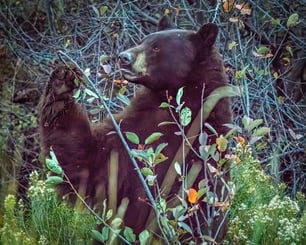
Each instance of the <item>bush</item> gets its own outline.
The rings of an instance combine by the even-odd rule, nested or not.
[[[253,244],[272,245],[305,244],[306,240],[306,214],[303,209],[305,203],[305,199],[303,195],[299,194],[296,200],[291,200],[285,193],[285,186],[282,184],[278,185],[274,184],[272,178],[266,175],[260,167],[258,160],[252,157],[252,151],[250,145],[246,145],[238,143],[234,151],[236,155],[240,158],[241,162],[232,168],[232,180],[236,188],[235,197],[231,206],[229,230],[227,239],[223,244]]]

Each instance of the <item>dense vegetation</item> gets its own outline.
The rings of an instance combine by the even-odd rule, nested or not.
[[[62,51],[60,57],[65,60],[67,54],[94,82],[94,88],[88,86],[78,96],[79,101],[87,108],[94,122],[106,116],[105,110],[90,91],[98,89],[112,112],[120,111],[132,96],[136,88],[122,79],[118,71],[117,53],[138,42],[141,38],[155,29],[159,17],[165,14],[171,16],[179,27],[195,29],[209,21],[217,23],[220,29],[218,47],[224,58],[230,83],[243,89],[240,97],[235,97],[233,105],[234,121],[232,126],[235,130],[228,138],[228,148],[235,157],[232,166],[232,182],[228,183],[233,190],[233,199],[225,211],[229,211],[230,224],[228,237],[224,244],[306,244],[305,194],[306,190],[305,116],[306,70],[306,23],[304,18],[306,11],[304,0],[294,1],[237,1],[233,0],[215,1],[110,1],[92,2],[82,1],[3,1],[0,8],[0,117],[1,121],[0,144],[0,228],[1,244],[84,244],[92,236],[111,241],[111,234],[105,228],[100,235],[95,232],[96,221],[88,211],[80,208],[73,210],[57,200],[53,188],[46,184],[44,175],[32,175],[29,196],[31,209],[15,199],[16,189],[26,186],[26,179],[18,177],[20,170],[25,178],[30,170],[40,168],[38,138],[36,127],[37,104],[51,70],[59,58],[58,50]],[[132,231],[124,230],[123,237],[132,243],[134,237]],[[104,222],[110,218],[112,212],[105,210]],[[145,231],[140,239],[144,242],[148,235]]]

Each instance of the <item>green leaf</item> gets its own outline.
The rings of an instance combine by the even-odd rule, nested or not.
[[[290,15],[287,21],[287,28],[291,28],[295,26],[297,23],[299,19],[299,15],[297,13],[293,13],[295,14]]]
[[[290,55],[292,58],[293,56],[293,51],[291,46],[287,45],[286,48],[286,49]]]
[[[168,143],[163,143],[159,144],[156,148],[155,152],[155,156],[157,156],[161,153],[164,148],[168,146]]]
[[[123,233],[125,238],[130,242],[135,242],[136,240],[136,236],[133,232],[133,230],[129,227],[125,227],[124,231]]]
[[[100,232],[96,230],[92,230],[91,233],[92,233],[92,237],[96,240],[103,243],[107,241],[108,239],[108,230],[107,228],[107,233],[105,233],[105,230],[103,233],[104,228],[105,228],[107,227],[103,227],[101,234]]]
[[[131,154],[135,157],[140,161],[149,162],[149,154],[146,153],[148,152],[141,150],[132,149],[131,152]]]
[[[237,44],[236,41],[233,41],[228,44],[228,49],[230,50],[234,48]]]
[[[127,106],[130,105],[130,99],[126,96],[122,94],[118,93],[116,97]]]
[[[243,116],[242,121],[244,129],[247,129],[252,121],[254,120],[248,117],[249,116],[244,115],[244,118]]]
[[[233,130],[235,131],[233,132],[237,132],[241,134],[242,134],[242,128],[239,126],[234,124],[228,123],[222,125],[225,126],[230,129]],[[226,138],[228,138],[227,136]]]
[[[216,141],[217,147],[220,152],[222,152],[226,151],[228,143],[228,141],[225,137],[221,136],[217,138]]]
[[[199,141],[200,145],[204,146],[207,144],[208,134],[206,132],[202,132],[204,133],[201,133],[199,137]]]
[[[55,154],[52,147],[50,149],[50,153],[49,151],[52,160],[58,165],[59,165],[59,163]]]
[[[150,235],[148,231],[146,230],[142,231],[139,235],[139,237],[140,245],[147,245],[147,243],[149,240]]]
[[[62,175],[63,174],[63,170],[62,169],[58,164],[57,160],[46,158],[45,161],[45,163],[48,169],[52,172],[56,174]]]
[[[183,107],[185,103],[186,102],[183,102],[175,108],[175,112],[178,113],[180,112]]]
[[[145,177],[154,175],[153,171],[149,168],[147,167],[143,167],[141,170],[141,172]]]
[[[203,237],[204,239],[212,244],[217,244],[217,243],[212,237],[205,235],[203,235]]]
[[[86,94],[95,98],[99,98],[98,95],[94,92],[86,88],[84,90]]]
[[[108,227],[104,226],[102,229],[101,233],[102,235],[103,240],[104,238],[104,242],[108,241],[109,237],[109,231],[110,231]]]
[[[84,71],[85,76],[88,76],[86,77],[90,76],[91,70],[90,72],[90,68],[86,68]]]
[[[147,144],[145,145],[150,144],[158,140],[163,134],[159,132],[155,132],[153,133],[145,139],[145,144]]]
[[[245,77],[245,69],[241,70],[237,70],[235,74],[235,80],[240,81]]]
[[[122,225],[123,221],[121,218],[117,217],[113,219],[111,223],[111,226],[115,229],[121,228],[119,227]]]
[[[213,134],[217,136],[218,134],[214,127],[208,123],[207,122],[203,125],[205,125],[205,127],[207,127]]]
[[[108,6],[101,6],[99,9],[99,13],[101,17],[103,17],[107,11],[108,10]]]
[[[159,122],[158,127],[168,125],[172,125],[177,124],[175,122],[171,121],[165,121],[160,123]]]
[[[243,90],[240,87],[236,86],[224,86],[217,88],[211,92],[204,103],[203,108],[203,119],[206,120],[209,116],[211,112],[215,107],[219,100],[228,97],[238,96],[242,94],[241,90]],[[244,69],[244,70],[247,69],[247,65]]]
[[[274,19],[276,18],[271,18],[271,24],[274,25],[279,26],[281,23],[279,18]]]
[[[192,229],[191,230],[190,226],[183,222],[178,222],[178,226],[185,230],[186,231],[191,234],[193,234]]]
[[[160,198],[158,203],[158,207],[164,212],[165,212],[167,207],[166,206],[166,200],[162,198]]]
[[[200,146],[199,147],[199,152],[202,160],[203,159],[205,161],[208,159],[209,155],[208,151],[207,146],[202,145]]]
[[[94,102],[95,98],[94,97],[90,97],[86,99],[87,102],[91,104],[92,103]]]
[[[216,144],[213,144],[208,146],[208,151],[207,149],[209,156],[210,156],[214,158],[215,155],[219,155],[220,154],[216,154]],[[215,158],[214,160],[216,160]]]
[[[236,134],[237,130],[236,128],[233,128],[231,129],[226,133],[225,138],[229,138],[235,134]]]
[[[148,176],[147,177],[148,185],[150,186],[154,186],[154,183],[156,179],[156,176],[150,175]]]
[[[186,107],[182,109],[180,113],[180,122],[182,126],[186,126],[191,122],[192,116],[192,112],[190,108]]]
[[[269,53],[270,50],[271,49],[265,46],[260,46],[256,51],[257,54],[264,55],[268,53]]]
[[[169,158],[167,157],[162,153],[156,154],[155,152],[154,165],[155,166],[160,163],[165,161]]]
[[[169,108],[170,105],[166,102],[162,102],[160,106],[158,107],[161,108]]]
[[[64,181],[62,177],[58,176],[49,176],[46,181],[46,184],[55,185],[63,182]]]
[[[180,177],[182,174],[180,164],[177,162],[175,162],[174,167],[176,172]]]
[[[260,137],[265,135],[266,134],[270,133],[270,128],[266,127],[261,127],[257,129],[256,129],[253,134],[252,136],[255,137]]]
[[[255,146],[256,151],[260,152],[261,151],[265,148],[267,147],[267,142],[258,142],[260,143],[256,144],[256,148]]]
[[[80,97],[81,91],[80,89],[77,89],[74,94],[73,97],[74,99],[78,99]]]
[[[107,203],[106,205],[107,200],[105,198],[103,201],[102,208],[103,206],[101,217],[102,215],[103,220],[104,219],[106,212],[106,207]]]
[[[213,204],[218,201],[218,198],[216,194],[212,192],[208,191],[206,194],[206,197],[204,198],[207,203],[212,205]]]
[[[185,213],[186,209],[183,205],[179,205],[177,206],[172,209],[172,213],[175,219],[178,220],[179,218],[180,217]]]
[[[105,221],[108,221],[113,215],[113,210],[111,209],[109,209],[106,214]]]
[[[204,195],[207,191],[208,187],[208,180],[206,179],[201,179],[198,184],[198,190],[199,188],[198,194],[199,196],[199,191],[201,191],[201,189],[205,189]]]
[[[257,120],[253,120],[249,121],[249,123],[250,124],[246,125],[245,129],[249,132],[253,130],[255,128],[256,128],[263,123],[263,119],[255,119]]]
[[[138,145],[140,141],[139,142],[139,137],[133,132],[125,132],[126,138],[131,142],[137,145]]]
[[[74,84],[77,88],[80,84],[80,81],[76,78],[74,80]]]
[[[198,190],[198,195],[197,196],[198,200],[207,192],[207,188],[202,188]]]
[[[176,96],[176,101],[177,105],[180,105],[181,104],[181,100],[183,93],[183,89],[185,88],[182,87],[180,88],[179,89]]]

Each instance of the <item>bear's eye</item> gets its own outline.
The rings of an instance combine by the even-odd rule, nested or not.
[[[153,46],[152,50],[154,50],[152,51],[156,53],[160,51],[160,48],[156,46]]]

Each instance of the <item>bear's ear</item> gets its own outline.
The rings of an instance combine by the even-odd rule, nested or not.
[[[159,20],[158,27],[158,31],[166,30],[167,29],[171,29],[175,28],[175,27],[167,15],[165,15]]]
[[[206,46],[211,46],[215,43],[218,33],[218,28],[216,24],[212,23],[208,23],[208,24],[203,25],[200,30],[196,33],[197,38],[201,39],[199,41]]]

